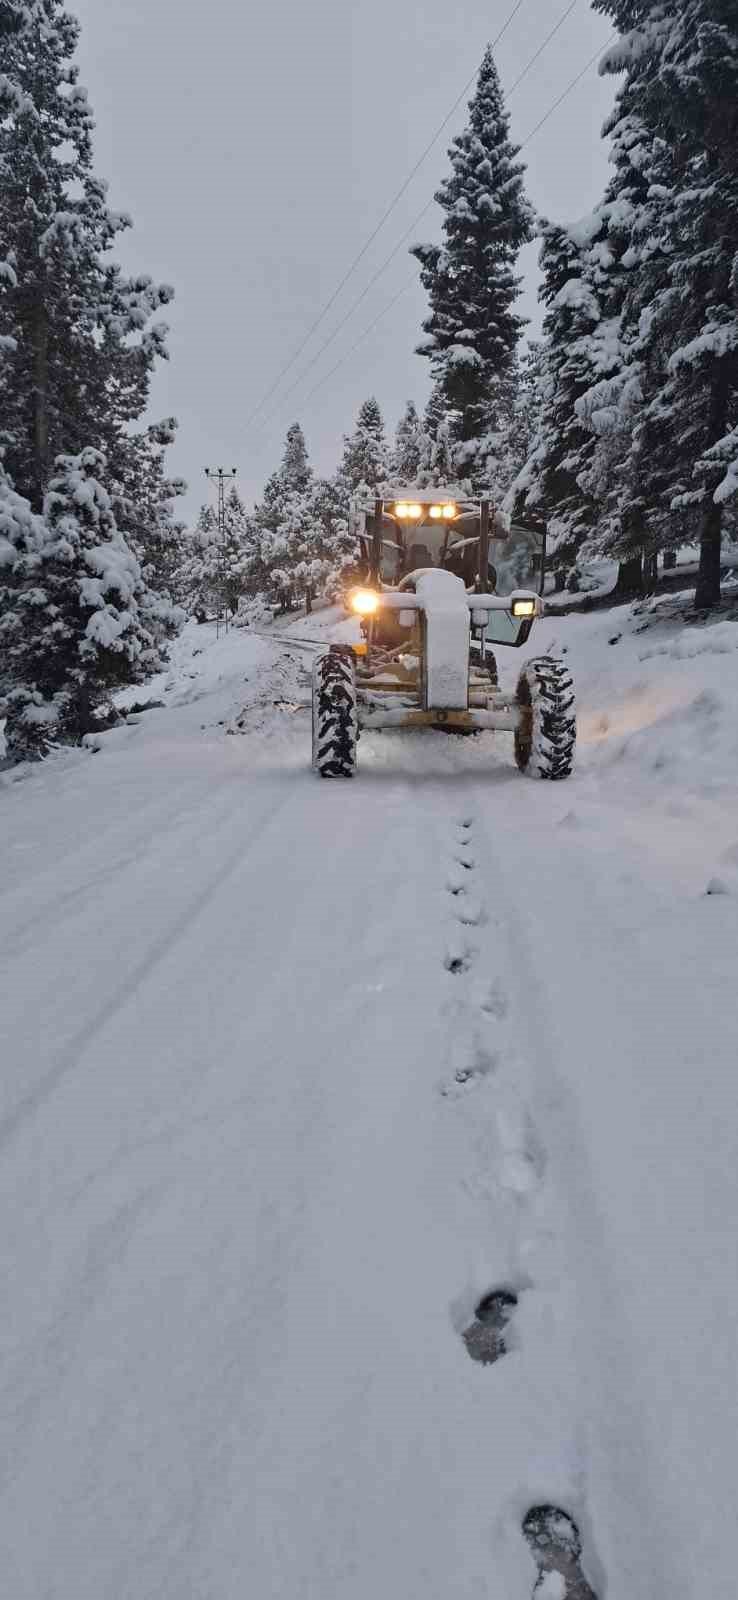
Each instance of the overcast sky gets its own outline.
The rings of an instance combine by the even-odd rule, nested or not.
[[[193,516],[206,493],[204,465],[237,466],[243,493],[253,499],[279,460],[285,428],[296,418],[304,425],[314,467],[330,473],[361,400],[375,392],[392,429],[407,397],[423,405],[428,393],[428,363],[413,354],[426,302],[405,245],[340,334],[289,397],[282,399],[428,201],[447,168],[447,140],[465,124],[463,102],[333,308],[256,423],[246,421],[297,347],[512,11],[510,0],[376,0],[360,7],[342,0],[208,0],[127,0],[111,7],[98,0],[68,0],[83,24],[79,65],[97,117],[96,170],[109,180],[111,205],[132,212],[135,226],[118,252],[125,265],[175,285],[170,362],[155,378],[151,412],[180,418],[180,435],[169,464],[190,482],[186,509]],[[593,207],[607,182],[607,151],[599,136],[612,99],[612,80],[599,80],[595,64],[526,148],[529,196],[539,211],[556,220],[576,219]],[[573,12],[509,101],[514,139],[522,143],[610,33],[586,0],[577,0]],[[495,52],[504,88],[509,89],[567,7],[570,0],[524,0]],[[408,281],[411,286],[367,339],[311,398],[313,389]],[[525,313],[538,322],[536,246],[524,252]],[[413,237],[438,238],[441,212],[433,205]]]

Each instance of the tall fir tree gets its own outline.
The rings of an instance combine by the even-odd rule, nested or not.
[[[382,414],[377,399],[371,396],[360,407],[353,433],[345,437],[343,455],[337,476],[347,500],[363,485],[372,492],[377,490],[389,476],[389,457]]]
[[[128,279],[110,259],[110,249],[131,220],[109,210],[105,184],[92,172],[92,114],[73,59],[80,26],[58,0],[4,0],[0,12],[0,50],[4,75],[0,89],[0,224],[7,266],[0,276],[0,387],[3,397],[2,443],[5,465],[17,489],[40,510],[56,456],[92,446],[105,451],[110,484],[116,477],[115,458],[133,421],[146,406],[150,374],[156,357],[166,354],[166,327],[155,318],[173,292],[144,276]]]
[[[200,509],[195,527],[186,533],[182,544],[181,557],[175,579],[176,593],[188,612],[203,621],[212,610],[217,609],[217,597],[212,594],[209,585],[209,575],[214,565],[214,555],[211,548],[217,541],[217,517],[211,504],[203,504]]]
[[[175,439],[178,425],[175,418],[167,418],[129,437],[125,450],[119,452],[118,467],[110,485],[114,513],[119,526],[125,527],[128,539],[151,586],[169,594],[176,600],[178,575],[185,552],[186,525],[176,516],[176,501],[187,491],[183,479],[169,476],[166,467],[166,452]]]
[[[549,224],[544,228],[540,262],[543,276],[540,297],[546,309],[543,344],[537,353],[536,393],[533,402],[533,430],[526,459],[509,493],[507,506],[515,522],[546,532],[548,553],[557,568],[566,572],[574,564],[581,545],[591,533],[599,512],[596,503],[581,488],[579,479],[595,449],[592,434],[576,415],[576,402],[591,384],[592,374],[588,359],[590,337],[601,321],[600,305],[585,272],[585,246],[590,246],[601,229],[596,218],[590,226],[571,230]]]
[[[3,562],[4,582],[0,595],[0,633],[15,685],[8,698],[6,735],[12,755],[42,754],[50,738],[79,738],[96,726],[96,716],[115,687],[141,679],[162,665],[161,644],[180,623],[174,608],[148,589],[137,559],[115,523],[110,497],[103,485],[106,463],[99,453],[89,449],[76,457],[60,458],[45,498],[43,519],[18,516],[15,504],[16,533]]]
[[[584,347],[583,373],[588,362],[591,382],[575,398],[576,419],[593,434],[594,447],[582,465],[577,483],[598,505],[597,523],[585,553],[613,555],[619,560],[618,592],[625,597],[642,593],[647,572],[654,569],[658,551],[675,538],[677,521],[671,503],[679,489],[683,463],[678,453],[639,460],[641,432],[649,401],[663,373],[666,354],[651,325],[650,306],[665,281],[670,251],[661,218],[666,191],[656,175],[660,143],[642,117],[642,60],[636,59],[604,130],[611,141],[612,177],[603,201],[595,213],[583,259],[583,273],[600,306],[600,319]]]
[[[637,355],[646,378],[643,422],[635,431],[634,460],[658,488],[663,538],[669,537],[668,517],[696,516],[699,524],[700,564],[695,600],[698,607],[710,607],[719,601],[722,535],[738,496],[738,50],[738,18],[733,0],[631,0],[595,0],[596,8],[611,17],[625,37],[607,53],[605,70],[626,72],[626,89],[635,84],[650,166],[650,226],[639,231],[643,243],[635,281],[641,314]],[[655,263],[648,246],[655,222],[662,241],[662,258]]]
[[[398,485],[411,485],[415,483],[423,462],[424,440],[422,425],[415,404],[409,400],[396,428],[394,448],[391,459],[391,475]]]
[[[453,430],[447,413],[443,391],[440,382],[435,382],[423,415],[420,469],[418,477],[419,484],[425,487],[446,487],[453,484],[456,476],[454,459],[455,449],[452,434]]]
[[[524,164],[519,160],[519,149],[510,140],[508,116],[492,51],[488,47],[482,63],[466,129],[453,142],[449,152],[452,170],[434,197],[444,212],[444,244],[416,245],[411,252],[421,265],[421,280],[429,296],[430,313],[423,325],[427,337],[417,350],[429,358],[452,431],[456,471],[476,488],[492,488],[497,497],[502,493],[504,473],[501,460],[515,402],[518,344],[526,322],[515,310],[521,283],[514,269],[521,247],[533,237],[533,212],[523,193]]]
[[[282,464],[280,471],[281,480],[289,492],[305,493],[313,476],[309,462],[306,441],[300,423],[293,423],[287,432]]]

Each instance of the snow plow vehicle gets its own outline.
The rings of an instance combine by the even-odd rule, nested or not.
[[[439,491],[394,491],[391,498],[351,506],[352,523],[362,554],[365,582],[348,595],[348,606],[361,620],[362,643],[333,645],[316,659],[313,672],[313,768],[323,777],[350,777],[355,771],[360,730],[428,728],[463,734],[483,729],[513,732],[516,763],[522,772],[549,781],[566,778],[572,770],[576,737],[573,682],[565,664],[552,656],[534,657],[523,665],[514,695],[499,691],[495,646],[523,647],[543,609],[543,601],[533,591],[519,590],[504,598],[496,593],[496,575],[490,563],[490,537],[500,538],[500,527],[492,521],[490,502]]]

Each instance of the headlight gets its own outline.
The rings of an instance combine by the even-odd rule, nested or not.
[[[442,518],[443,514],[443,507],[439,505],[433,505],[430,509],[430,517],[434,520],[438,520]]]
[[[376,611],[379,603],[378,595],[372,591],[366,590],[356,590],[350,597],[350,606],[358,615],[367,616],[373,615]]]
[[[513,602],[512,611],[513,618],[531,618],[536,616],[536,601],[532,599],[518,599]]]
[[[408,507],[406,503],[399,503],[395,505],[395,514],[400,520],[407,518],[408,514]]]
[[[423,506],[417,503],[408,503],[403,502],[395,504],[395,515],[400,520],[420,520],[423,515]]]
[[[442,515],[445,520],[452,520],[456,518],[457,512],[457,506],[453,503],[447,503],[442,508]]]

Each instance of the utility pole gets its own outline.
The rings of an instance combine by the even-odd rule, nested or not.
[[[228,632],[229,620],[229,609],[226,591],[225,514],[225,487],[227,482],[235,480],[238,468],[233,467],[229,473],[221,467],[217,469],[206,467],[205,474],[209,482],[217,483],[218,503],[218,541],[220,556],[220,599],[223,609],[225,631]],[[219,638],[220,618],[220,608],[216,616],[216,638]]]

